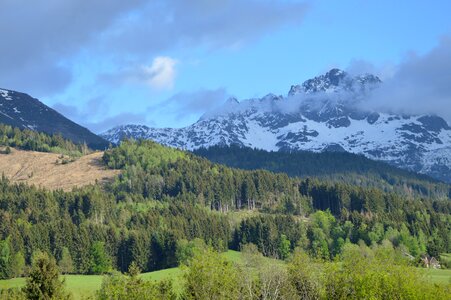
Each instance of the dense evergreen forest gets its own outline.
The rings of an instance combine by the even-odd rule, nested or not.
[[[133,261],[145,272],[177,265],[176,251],[181,241],[199,238],[218,250],[238,249],[244,244],[253,242],[264,255],[283,258],[285,255],[278,246],[285,240],[290,244],[290,252],[298,245],[317,258],[332,259],[339,255],[345,242],[375,244],[388,240],[396,247],[402,247],[415,258],[426,253],[433,255],[450,250],[450,202],[446,200],[410,199],[391,193],[343,184],[331,184],[309,179],[302,180],[266,171],[246,171],[224,167],[187,153],[164,147],[148,141],[133,142],[128,141],[105,153],[104,160],[109,167],[124,169],[116,181],[105,187],[93,186],[75,189],[71,192],[49,191],[23,185],[11,185],[5,177],[0,180],[0,234],[1,244],[0,272],[2,279],[22,274],[24,264],[30,264],[35,253],[41,251],[52,254],[58,261],[70,260],[72,267],[68,272],[87,274],[107,272],[111,267],[125,272]],[[240,217],[240,211],[252,211],[247,217]],[[106,257],[107,266],[99,266]]]
[[[342,258],[350,244],[371,247],[388,244],[410,259],[410,264],[419,264],[422,254],[437,255],[451,251],[451,203],[446,199],[411,196],[343,183],[332,183],[315,179],[290,178],[287,174],[258,170],[252,171],[229,168],[185,152],[165,147],[149,141],[124,141],[121,145],[105,152],[103,160],[108,167],[123,170],[116,180],[104,186],[88,186],[68,192],[47,190],[21,184],[12,184],[3,176],[0,181],[0,278],[9,278],[23,275],[43,252],[53,257],[63,273],[104,274],[116,270],[127,272],[132,265],[142,271],[158,270],[179,265],[195,254],[191,250],[200,243],[219,251],[230,249],[242,250],[248,245],[255,245],[256,250],[266,256],[287,260],[297,250],[307,252],[312,259],[331,261]]]
[[[451,198],[451,185],[438,181],[427,176],[411,172],[394,167],[382,162],[371,160],[363,156],[344,152],[325,152],[317,153],[305,151],[281,152],[272,152],[233,145],[231,146],[213,146],[209,148],[203,148],[193,151],[195,155],[204,157],[213,162],[226,165],[230,167],[251,170],[263,169],[275,172],[285,173],[292,177],[314,177],[333,182],[344,182],[355,185],[378,188],[387,192],[391,191],[409,196],[413,195],[436,198]]]

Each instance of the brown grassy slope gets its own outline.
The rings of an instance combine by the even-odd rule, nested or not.
[[[102,162],[102,152],[98,152],[84,156],[72,162],[66,164],[56,163],[58,159],[61,163],[60,154],[18,150],[16,149],[10,149],[13,151],[9,154],[0,154],[0,177],[2,173],[13,182],[24,182],[32,185],[41,186],[52,190],[57,189],[70,190],[76,186],[82,186],[95,183],[96,181],[103,182],[110,180],[120,171],[107,169]]]

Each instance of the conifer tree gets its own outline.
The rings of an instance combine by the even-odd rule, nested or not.
[[[65,291],[64,282],[59,279],[59,272],[55,260],[44,253],[40,253],[35,257],[33,266],[26,283],[24,291],[28,299],[34,300],[49,299],[72,299],[71,295]]]

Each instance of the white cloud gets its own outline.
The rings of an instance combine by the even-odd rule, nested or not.
[[[353,59],[350,63],[346,70],[349,74],[354,75],[359,75],[363,74],[368,73],[376,75],[383,81],[387,80],[393,77],[397,71],[397,67],[395,64],[388,62],[378,65],[372,64],[372,63],[362,59]]]
[[[177,63],[176,60],[166,56],[159,56],[154,59],[150,67],[144,67],[144,71],[148,77],[147,81],[150,86],[156,89],[170,89],[173,87],[176,75],[175,67]]]
[[[381,111],[386,110],[393,112],[400,112],[410,114],[435,114],[444,118],[451,124],[451,87],[450,83],[451,77],[451,37],[444,37],[438,45],[429,52],[423,55],[411,55],[405,59],[402,63],[397,66],[393,76],[385,80],[382,86],[376,90],[369,102],[370,108]]]
[[[164,115],[169,116],[158,126],[169,126],[173,127],[175,123],[189,125],[193,122],[197,121],[201,115],[208,111],[214,110],[221,106],[229,95],[224,88],[219,88],[211,90],[207,89],[202,89],[195,91],[178,93],[172,96],[165,101],[154,105],[147,108],[147,113],[153,116],[159,116]]]
[[[90,1],[70,0],[39,0],[39,5],[29,5],[29,0],[0,0],[0,35],[2,39],[0,50],[0,81],[3,87],[24,91],[40,97],[55,95],[77,80],[78,76],[73,76],[75,71],[73,66],[80,66],[78,59],[85,55],[93,62],[105,60],[116,68],[139,72],[129,67],[138,65],[149,57],[172,50],[202,47],[209,50],[223,47],[227,48],[250,43],[275,30],[288,25],[299,25],[310,5],[296,1],[252,0],[103,0]],[[162,66],[171,66],[150,81],[156,87],[165,86],[174,76],[173,65],[166,62]],[[92,72],[104,72],[88,65]],[[131,80],[124,75],[123,80]]]

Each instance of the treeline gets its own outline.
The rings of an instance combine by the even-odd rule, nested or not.
[[[263,169],[275,172],[285,173],[292,177],[316,177],[328,181],[345,183],[367,187],[377,188],[387,192],[393,191],[408,196],[419,196],[435,198],[451,198],[451,186],[433,179],[427,176],[400,169],[381,162],[371,160],[363,156],[344,152],[328,152],[316,153],[307,151],[279,152],[269,152],[262,150],[234,145],[230,146],[213,146],[209,148],[202,148],[192,152],[213,162],[223,164],[230,167],[251,170]]]
[[[243,259],[239,262],[232,262],[209,248],[196,249],[193,256],[187,261],[180,278],[169,278],[157,281],[143,280],[139,275],[140,271],[138,266],[132,263],[127,274],[113,273],[104,277],[101,287],[91,299],[103,300],[114,299],[120,300],[133,299],[167,300],[186,299],[240,299],[247,300],[270,299],[396,299],[449,299],[450,285],[439,285],[430,283],[417,269],[411,267],[399,251],[394,250],[389,243],[370,248],[363,245],[346,244],[339,261],[327,262],[312,259],[301,250],[297,248],[286,263],[271,261],[262,257],[253,244],[248,244],[243,247]],[[34,262],[30,275],[27,279],[25,287],[0,291],[1,299],[71,299],[70,293],[66,291],[64,282],[59,278],[58,270],[54,260],[45,255],[40,255]],[[176,288],[174,279],[179,283]]]
[[[24,150],[59,153],[74,156],[80,156],[89,152],[90,150],[86,144],[74,144],[72,141],[65,139],[60,135],[50,135],[27,129],[21,129],[7,125],[0,124],[0,146],[12,147]]]
[[[417,220],[414,225],[407,222],[391,222],[386,220],[367,217],[355,212],[350,216],[349,220],[342,220],[335,218],[330,212],[318,211],[309,216],[308,220],[285,215],[260,215],[247,218],[241,221],[234,231],[231,245],[233,249],[239,250],[242,245],[249,243],[255,244],[262,255],[283,259],[297,247],[301,248],[312,256],[319,259],[332,260],[341,256],[345,243],[362,244],[369,246],[381,244],[388,241],[396,248],[402,250],[405,255],[410,256],[415,264],[420,265],[420,257],[427,253],[439,258],[440,253],[449,251],[449,236],[450,231],[449,224],[449,217],[442,218],[438,224],[432,226]],[[431,217],[427,213],[424,218]]]
[[[225,216],[175,200],[163,203],[150,202],[144,203],[131,202],[118,204],[112,194],[104,193],[98,186],[88,187],[67,193],[60,191],[48,191],[24,185],[12,185],[3,177],[0,181],[0,253],[0,278],[10,278],[24,274],[26,265],[30,265],[36,253],[44,252],[53,256],[61,266],[65,266],[65,273],[90,274],[101,274],[115,269],[126,272],[131,262],[135,262],[143,270],[148,271],[173,267],[178,264],[175,255],[178,241],[199,238],[218,250],[226,250],[231,236],[231,228],[228,220]]]

